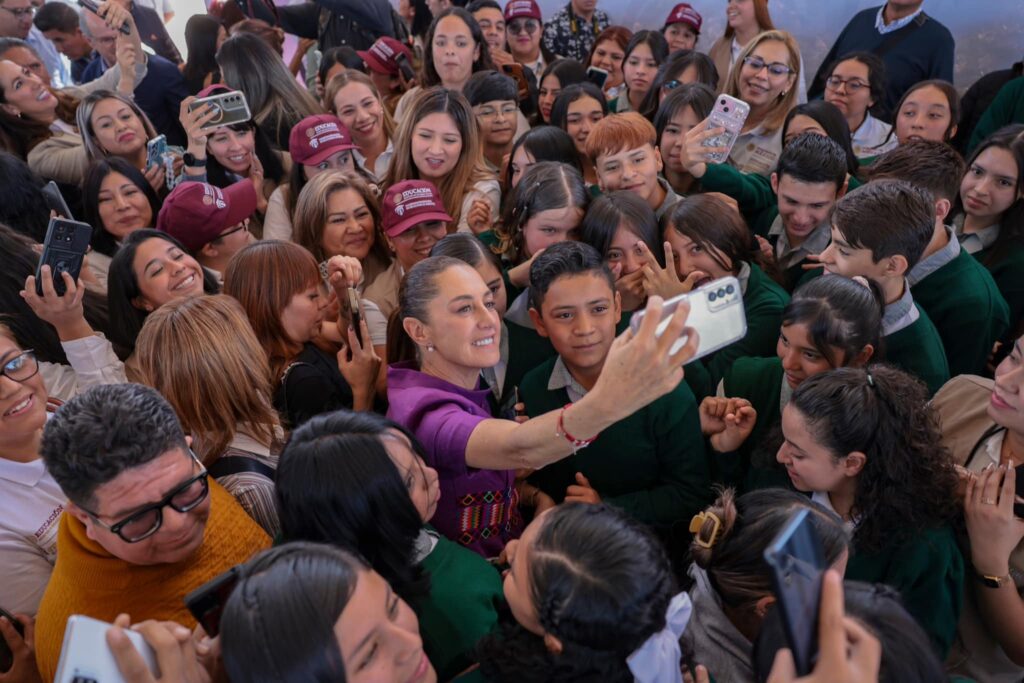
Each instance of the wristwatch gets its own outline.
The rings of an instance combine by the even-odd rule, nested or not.
[[[989,575],[977,573],[978,580],[982,582],[983,585],[989,588],[997,589],[1008,583],[1012,580],[1009,574],[1001,576]]]
[[[207,162],[206,158],[199,159],[189,152],[185,152],[182,157],[185,167],[201,168],[206,166]]]

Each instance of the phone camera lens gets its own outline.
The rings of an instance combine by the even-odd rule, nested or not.
[[[728,106],[725,106],[723,109],[724,112],[728,113],[730,110]]]
[[[713,302],[715,301],[717,297],[715,292],[709,292],[708,297],[709,302]]]
[[[726,294],[726,290],[724,288],[720,289],[719,289],[717,293],[719,298],[724,298]]]
[[[735,290],[733,285],[728,285],[726,288],[726,292],[729,294],[733,294]]]

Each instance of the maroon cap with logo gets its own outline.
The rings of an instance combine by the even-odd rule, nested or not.
[[[311,166],[318,164],[337,152],[358,148],[353,142],[349,130],[337,117],[329,114],[307,116],[292,128],[289,139],[289,152],[294,163]]]
[[[411,50],[403,43],[393,38],[385,36],[377,39],[369,49],[370,50],[356,52],[364,61],[368,67],[376,72],[395,76],[401,72],[397,59],[399,54],[404,54],[411,66],[414,58]]]
[[[504,12],[505,20],[509,21],[516,18],[532,18],[538,20],[542,19],[541,11],[538,4],[533,0],[511,0],[506,4]]]
[[[454,220],[446,211],[439,193],[434,184],[428,181],[418,180],[407,180],[392,185],[383,193],[382,208],[382,230],[390,237],[396,236],[420,223],[432,221],[441,221],[450,223]]]
[[[675,6],[669,15],[665,22],[666,26],[677,23],[683,23],[691,27],[695,33],[699,34],[702,23],[702,16],[688,3],[680,3]]]
[[[246,178],[223,189],[206,183],[189,181],[180,183],[165,199],[157,219],[156,228],[175,237],[191,252],[196,252],[228,229],[239,224],[256,210],[257,196],[253,183]]]

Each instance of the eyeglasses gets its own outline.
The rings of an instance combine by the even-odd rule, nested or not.
[[[28,349],[6,361],[0,369],[0,376],[4,376],[13,381],[21,383],[29,379],[37,374],[39,370],[38,362],[32,349]]]
[[[491,106],[480,106],[476,112],[477,118],[488,119],[498,118],[499,113],[504,118],[511,118],[515,116],[518,108],[515,103],[503,104],[499,110]]]
[[[769,74],[776,77],[788,75],[794,73],[794,69],[785,64],[777,62],[768,63],[759,57],[753,56],[749,56],[744,59],[744,64],[752,69],[755,73],[759,73],[763,69],[767,68]]]
[[[233,228],[219,235],[215,238],[219,240],[243,230],[248,231],[249,227],[249,219],[245,218],[240,224]]]
[[[511,35],[516,35],[524,31],[529,35],[533,35],[539,28],[539,22],[534,19],[528,19],[524,20],[515,20],[507,24],[507,30]]]
[[[666,82],[662,85],[662,89],[667,92],[673,90],[683,84],[680,80],[676,79],[671,80]]]
[[[30,18],[34,16],[37,10],[37,8],[33,6],[27,8],[13,9],[0,6],[0,9],[3,9],[13,15],[18,19]]]
[[[846,91],[851,94],[858,92],[863,88],[867,88],[871,86],[860,79],[843,79],[837,76],[830,76],[825,82],[827,89],[834,91],[838,91],[844,84],[846,87]]]
[[[172,491],[161,501],[148,506],[134,513],[130,516],[112,525],[108,525],[97,518],[97,514],[82,508],[101,527],[117,535],[125,542],[131,544],[139,542],[155,534],[163,524],[163,508],[170,507],[178,513],[186,513],[198,507],[206,498],[209,491],[208,472],[190,448],[189,452],[194,464],[199,465],[202,471],[197,475],[189,479]]]

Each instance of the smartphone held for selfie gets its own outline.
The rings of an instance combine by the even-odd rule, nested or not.
[[[56,213],[58,217],[70,220],[74,220],[72,213],[67,205],[59,188],[54,181],[49,181],[42,189],[43,194],[48,208]]]
[[[511,395],[500,408],[500,417],[509,420],[513,420],[525,414],[516,408],[521,401],[518,386],[514,386]]]
[[[61,273],[68,272],[76,282],[79,278],[85,255],[87,253],[93,229],[89,224],[58,218],[52,218],[49,223],[42,254],[36,272],[36,291],[39,296],[43,296],[42,279],[42,266],[50,265],[54,287],[58,296],[63,296],[67,290]]]
[[[99,4],[93,0],[78,0],[78,4],[82,7],[91,12],[98,15]],[[120,32],[125,35],[131,35],[131,29],[129,24],[126,20],[119,28]]]
[[[723,147],[727,148],[724,152],[707,154],[708,160],[714,163],[723,163],[728,157],[737,139],[750,112],[749,104],[728,95],[720,94],[713,109],[708,118],[706,128],[708,130],[724,128],[725,132],[702,141],[702,147]]]
[[[406,54],[402,53],[398,53],[395,57],[395,59],[403,78],[408,82],[415,80],[415,73]]]
[[[765,559],[771,569],[775,595],[777,599],[789,647],[792,652],[798,675],[803,676],[810,674],[818,651],[818,622],[825,562],[821,543],[811,522],[811,511],[805,508],[794,514],[788,523],[765,550]]]
[[[1015,494],[1017,498],[1024,499],[1024,464],[1023,464],[1016,467],[1016,489]],[[1024,503],[1014,502],[1014,515],[1020,519],[1024,519]]]
[[[686,326],[693,328],[699,333],[699,344],[696,353],[691,361],[701,358],[741,339],[746,335],[747,327],[740,283],[734,276],[728,276],[711,282],[684,294],[671,298],[664,303],[656,333],[660,338],[679,304],[687,300],[691,304]],[[639,331],[646,309],[633,314],[630,325],[634,333]],[[676,352],[687,342],[687,335],[682,335],[672,347],[671,354]]]
[[[217,113],[214,117],[200,128],[205,131],[220,127],[242,123],[249,121],[252,117],[247,101],[243,93],[239,91],[230,91],[195,100],[189,104],[189,110],[193,111],[208,103]]]
[[[238,582],[239,574],[237,566],[232,568],[189,593],[184,599],[186,606],[208,635],[212,638],[219,636],[221,616],[227,601]]]
[[[67,622],[60,658],[54,683],[124,683],[125,679],[120,672],[115,659],[106,641],[106,634],[112,625],[83,615],[72,615]],[[159,673],[154,652],[142,635],[130,629],[123,630],[154,675]]]
[[[350,320],[357,339],[361,346],[364,342],[361,331],[362,314],[359,305],[359,299],[357,291],[354,287],[348,287],[348,304],[350,312]]]
[[[166,136],[161,134],[147,142],[147,154],[146,167],[149,168],[163,163],[163,157],[167,152],[167,143]]]
[[[603,89],[609,76],[608,71],[592,66],[587,69],[586,74],[587,79],[599,88]]]
[[[0,636],[0,674],[9,671],[13,664],[13,653],[4,638]],[[0,617],[5,617],[12,624],[19,635],[24,636],[24,625],[12,614],[0,607]]]

